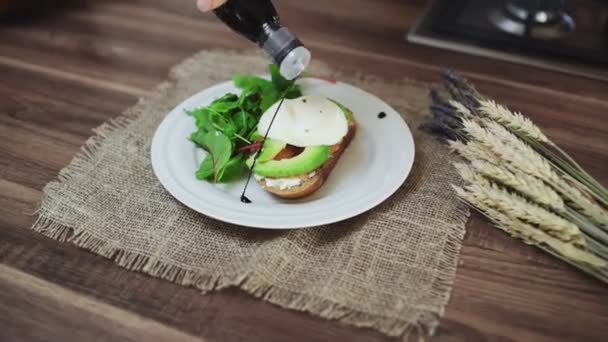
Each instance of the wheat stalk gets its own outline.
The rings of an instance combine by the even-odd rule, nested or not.
[[[479,160],[479,159],[487,161],[491,163],[500,163],[500,157],[474,140],[470,141],[466,144],[458,140],[456,141],[448,141],[448,145],[450,149],[458,154],[462,157],[469,161]]]
[[[511,216],[533,224],[550,234],[566,242],[574,242],[580,245],[585,245],[584,238],[580,230],[577,226],[557,215],[537,205],[526,200],[520,196],[513,194],[498,186],[473,170],[468,165],[456,162],[455,166],[464,180],[469,183],[465,188],[481,202],[491,207],[493,207]]]
[[[505,130],[499,130],[501,126],[490,121],[483,122],[490,128],[497,130],[499,132],[491,132],[474,121],[464,119],[463,122],[464,129],[471,139],[475,140],[485,148],[491,151],[503,160],[527,174],[538,177],[551,184],[559,182],[559,177],[553,170],[550,165],[545,159],[516,137]]]
[[[468,119],[472,119],[475,117],[472,112],[461,103],[458,101],[451,99],[450,101],[449,99],[449,104],[456,109],[456,111],[460,113],[463,117]]]
[[[583,193],[563,180],[553,169],[547,160],[535,151],[528,145],[512,133],[499,124],[488,120],[483,121],[484,127],[474,121],[465,119],[463,122],[464,130],[472,139],[477,141],[486,149],[492,152],[510,165],[526,174],[540,178],[563,196],[595,223],[603,227],[608,227],[608,214],[598,205],[591,200]]]
[[[608,234],[598,227],[585,216],[579,214],[574,210],[568,207],[558,193],[551,187],[541,180],[533,176],[523,173],[518,169],[507,163],[501,163],[500,158],[475,141],[471,141],[466,145],[458,141],[453,141],[449,143],[452,150],[456,152],[469,161],[471,166],[474,170],[487,178],[513,189],[535,202],[549,208],[578,226],[584,231],[587,238],[597,252],[603,255],[608,255]]]
[[[515,113],[491,100],[479,99],[479,111],[482,115],[499,123],[521,138],[548,157],[558,170],[576,181],[590,193],[594,197],[605,205],[608,205],[608,191],[590,175],[571,157],[543,134],[539,127],[520,113]]]
[[[465,144],[460,141],[449,141],[448,145],[451,150],[472,164],[476,162],[481,162],[486,163],[497,169],[494,173],[496,177],[492,177],[488,174],[483,174],[489,178],[500,181],[497,177],[510,178],[513,178],[513,175],[502,175],[499,173],[506,172],[512,174],[516,177],[526,177],[527,183],[534,184],[539,184],[535,186],[540,189],[540,184],[545,184],[539,179],[522,172],[517,168],[508,163],[504,163],[500,156],[495,153],[474,140],[472,140]],[[502,183],[511,187],[523,193],[522,188],[528,185],[525,184],[517,186],[521,189],[515,188],[515,184],[508,184],[506,178]],[[554,192],[552,188],[545,186],[544,190]],[[547,204],[543,201],[537,200],[538,203]],[[481,170],[476,170],[482,173]],[[533,196],[533,194],[528,195]]]
[[[483,160],[473,160],[470,165],[473,170],[490,179],[515,190],[537,203],[546,206],[581,228],[584,232],[588,242],[592,243],[595,251],[604,255],[608,256],[608,247],[598,241],[608,241],[608,235],[583,216],[566,206],[559,194],[543,182],[536,178],[522,173],[517,170],[504,169]]]
[[[503,106],[498,104],[492,100],[479,100],[480,107],[479,108],[480,112],[495,121],[503,125],[516,133],[547,144],[549,140],[544,134],[531,120],[519,113],[515,113]]]
[[[484,162],[498,169],[495,173],[500,176],[499,172],[507,172],[515,175],[515,177],[526,177],[527,183],[536,184],[536,188],[541,188],[541,184],[545,185],[541,180],[534,176],[524,173],[509,163],[504,163],[500,156],[490,149],[474,140],[472,140],[465,144],[460,141],[448,141],[449,148],[454,152],[471,163],[478,162]],[[552,188],[545,186],[543,186],[544,191],[550,191],[554,192]],[[515,188],[514,184],[503,183]],[[504,177],[512,178],[512,175],[505,175]],[[519,186],[521,187],[528,186],[525,184]],[[546,204],[540,200],[539,203]],[[521,192],[519,189],[515,189]]]
[[[565,205],[562,199],[557,192],[540,180],[532,176],[522,173],[515,169],[509,170],[502,168],[483,160],[475,160],[471,162],[471,167],[477,172],[488,178],[510,187],[539,204],[544,205],[560,213],[565,212]]]
[[[574,186],[567,183],[563,178],[558,176],[552,169],[549,163],[546,160],[523,141],[496,122],[484,122],[488,131],[500,138],[501,141],[512,147],[528,160],[532,160],[535,166],[541,166],[548,176],[550,167],[551,169],[551,175],[544,179],[549,183],[588,217],[597,224],[606,227],[608,226],[608,213],[590,199],[584,193]]]
[[[571,260],[577,261],[593,267],[602,268],[608,267],[608,263],[604,260],[570,243],[565,242],[550,235],[519,219],[510,216],[496,209],[474,194],[460,187],[455,186],[453,187],[460,198],[479,210],[490,219],[492,220],[497,227],[505,231],[515,237],[521,238],[525,243],[534,245],[545,244],[561,255]],[[607,281],[606,275],[603,275],[603,281]]]
[[[608,212],[602,208],[590,199],[583,193],[575,187],[570,186],[566,183],[562,181],[561,187],[557,190],[567,199],[572,202],[572,206],[579,210],[595,223],[606,229],[608,228]]]

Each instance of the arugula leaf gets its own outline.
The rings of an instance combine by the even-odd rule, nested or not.
[[[226,183],[234,180],[243,174],[246,168],[245,159],[242,154],[238,154],[230,159],[226,164],[224,168],[220,172],[218,177],[218,181]]]
[[[237,101],[233,100],[234,101],[226,102],[219,102],[212,104],[209,108],[213,111],[220,113],[225,112],[227,112],[239,107],[239,105]]]
[[[264,136],[263,136],[258,132],[257,125],[256,126],[251,132],[248,138],[249,140],[254,141],[262,141],[264,138]]]
[[[211,180],[214,174],[214,168],[213,157],[209,154],[208,154],[199,167],[195,175],[198,180]]]
[[[303,95],[301,91],[300,87],[294,84],[286,91],[285,96],[286,99],[294,99],[302,96]]]
[[[195,123],[198,129],[203,131],[208,132],[214,129],[214,126],[212,122],[210,117],[212,112],[207,108],[199,108],[194,110],[185,112],[189,115],[195,118]]]
[[[255,90],[257,87],[257,91],[264,92],[274,88],[274,84],[270,81],[256,76],[246,76],[238,75],[233,77],[233,81],[236,87],[245,90]]]
[[[232,93],[228,93],[223,96],[214,100],[211,104],[212,105],[213,105],[220,102],[232,102],[238,99],[238,97],[236,94]]]
[[[261,115],[259,111],[259,106],[261,99],[260,94],[256,92],[249,95],[245,93],[239,101],[241,102],[239,107],[237,111],[242,111],[257,118]]]
[[[283,77],[280,73],[279,69],[275,64],[270,65],[270,69],[272,81],[276,88],[279,92],[284,93],[287,99],[292,99],[303,96],[300,87],[296,85],[295,80],[288,80]]]
[[[237,135],[238,129],[238,125],[234,122],[235,121],[230,118],[226,120],[221,129],[225,135],[229,137],[234,137],[236,133]]]
[[[204,142],[203,136],[207,133],[200,130],[198,130],[190,135],[189,140],[196,144],[198,146],[205,149]]]
[[[236,179],[244,173],[246,165],[245,160],[242,153],[230,158],[230,159],[219,172],[217,178],[217,182],[226,183],[230,182]],[[202,162],[196,174],[196,178],[200,180],[213,180],[214,172],[213,159],[210,153]]]
[[[238,111],[233,113],[231,118],[235,125],[237,133],[242,136],[246,135],[249,131],[249,116],[247,112],[243,110]]]
[[[292,86],[295,82],[296,81],[291,80],[291,81],[284,78],[280,73],[279,67],[275,64],[271,64],[269,68],[270,69],[271,77],[272,82],[275,88],[276,89],[282,92],[286,90]]]
[[[222,114],[213,110],[209,110],[208,118],[211,122],[213,129],[208,131],[217,130],[222,132],[228,137],[232,137],[236,133],[237,129],[231,117]]]
[[[277,65],[271,64],[269,68],[271,76],[271,81],[255,76],[246,76],[238,75],[233,78],[235,85],[243,91],[239,100],[241,108],[249,112],[258,111],[257,115],[261,115],[269,108],[279,100],[283,93],[287,99],[292,99],[302,96],[300,88],[295,84],[295,80],[287,80],[281,75]],[[259,103],[255,101],[256,97],[260,99]]]
[[[281,95],[279,91],[275,89],[271,90],[273,91],[268,91],[263,94],[261,102],[259,106],[261,113],[267,112],[268,108],[269,108],[279,100]]]
[[[256,117],[254,114],[250,113],[246,113],[247,117],[248,126],[248,130],[250,131],[256,128],[257,128],[258,123],[259,121],[259,117]]]
[[[225,166],[229,160],[233,152],[233,147],[232,143],[228,137],[219,131],[215,131],[206,133],[201,133],[200,131],[193,134],[191,138],[193,141],[207,150],[212,158],[213,168],[213,178],[214,182],[218,182],[218,177],[220,172]],[[204,175],[204,171],[200,173]],[[203,164],[206,163],[204,159]]]

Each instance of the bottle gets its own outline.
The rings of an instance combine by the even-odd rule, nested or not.
[[[228,0],[226,3],[214,10],[217,17],[232,29],[264,49],[275,64],[279,66],[280,73],[287,79],[292,80],[301,74],[307,67],[311,58],[311,52],[304,47],[301,41],[280,24],[280,19],[275,8],[270,0]]]

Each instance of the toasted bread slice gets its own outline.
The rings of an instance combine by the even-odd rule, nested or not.
[[[281,189],[266,186],[266,182],[265,178],[259,179],[257,181],[265,190],[279,197],[287,199],[296,199],[305,197],[310,195],[319,189],[324,183],[337,163],[339,159],[354,137],[356,132],[356,123],[351,111],[350,115],[352,119],[349,123],[348,131],[341,143],[331,146],[330,153],[330,157],[324,165],[315,171],[311,178],[310,173],[304,174],[299,176],[291,177],[289,178],[300,178],[302,181],[301,185],[288,189],[281,190]]]

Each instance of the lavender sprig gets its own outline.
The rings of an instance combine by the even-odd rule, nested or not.
[[[461,103],[473,113],[478,116],[482,116],[479,110],[480,104],[479,99],[481,96],[471,84],[467,80],[456,74],[452,70],[444,69],[441,74],[442,83],[445,89],[449,92],[453,99]]]
[[[433,119],[423,124],[422,128],[435,134],[442,137],[442,140],[448,139],[449,140],[459,140],[466,139],[462,132],[463,127],[462,118],[458,113],[457,109],[451,105],[441,97],[436,89],[432,89],[430,95],[432,102],[430,109]]]

